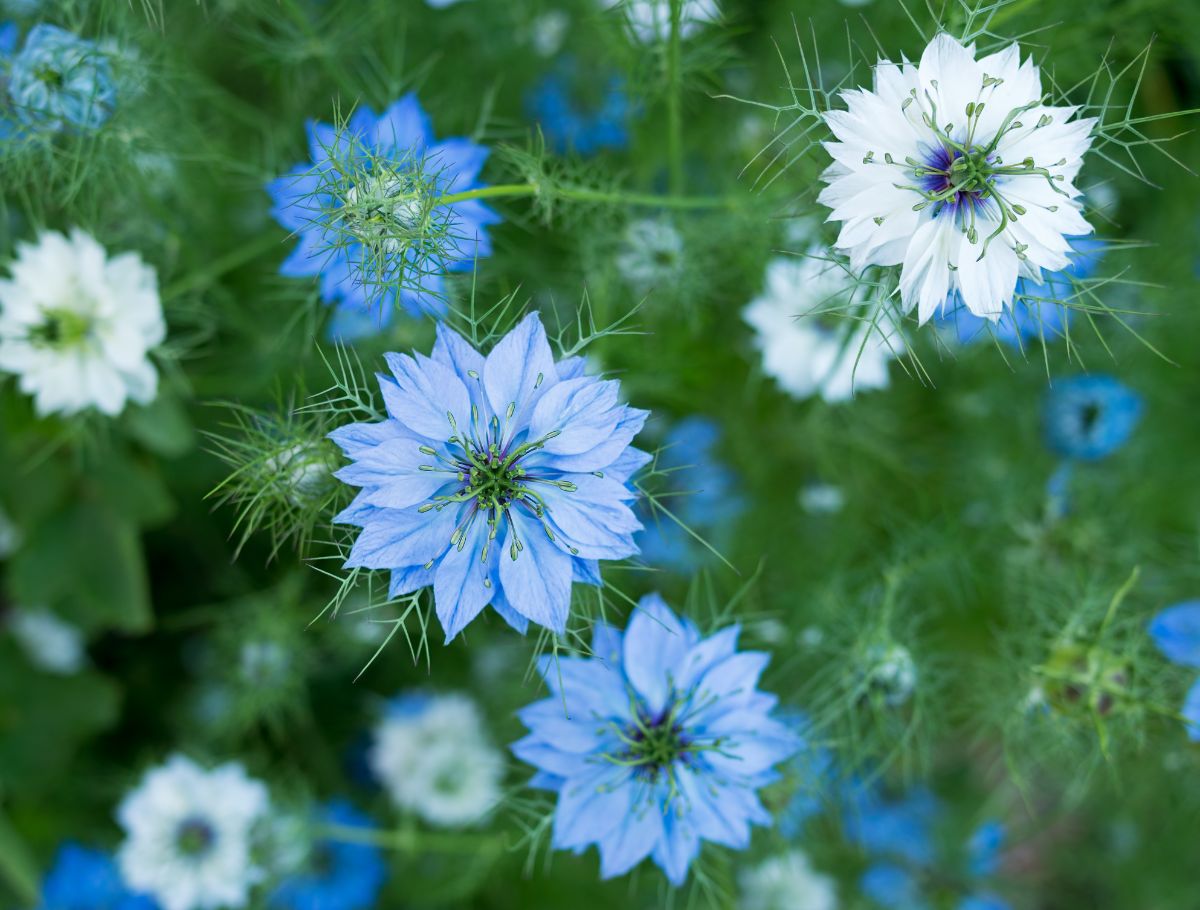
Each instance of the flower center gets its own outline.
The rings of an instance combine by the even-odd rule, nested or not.
[[[212,825],[205,819],[194,816],[186,819],[179,825],[176,832],[175,843],[177,848],[182,855],[191,858],[200,858],[212,850],[216,840],[216,834]]]
[[[389,170],[379,174],[372,174],[346,190],[340,213],[350,234],[368,247],[383,245],[389,249],[397,247],[406,239],[419,237],[427,220],[427,200],[430,196],[414,176]]]
[[[31,330],[30,339],[34,344],[56,348],[66,348],[78,346],[90,337],[93,327],[93,320],[78,311],[59,308],[54,308],[44,311],[44,321]]]
[[[929,200],[935,204],[935,215],[946,207],[956,212],[960,207],[982,205],[990,193],[994,179],[993,159],[986,149],[970,148],[964,152],[941,145],[931,151],[924,165],[914,170]]]
[[[627,727],[622,738],[627,750],[620,756],[624,764],[633,765],[639,774],[652,780],[686,756],[691,749],[691,744],[677,718],[677,711],[673,708],[660,717],[652,718],[639,711],[633,724]]]

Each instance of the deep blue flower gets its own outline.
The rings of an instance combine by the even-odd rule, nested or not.
[[[624,80],[619,75],[579,77],[577,64],[571,61],[561,64],[533,87],[526,97],[526,105],[530,115],[554,149],[560,153],[572,151],[584,156],[592,155],[603,149],[623,149],[629,144],[628,123],[637,110],[626,93]]]
[[[20,52],[12,59],[9,69],[7,89],[12,108],[21,122],[43,131],[58,131],[69,125],[86,129],[96,129],[110,117],[116,101],[116,88],[108,56],[94,43],[53,25],[39,24],[30,31]]]
[[[542,658],[538,667],[552,694],[518,713],[531,733],[511,747],[516,756],[539,769],[530,784],[559,793],[553,824],[552,846],[582,854],[592,843],[599,847],[602,878],[625,873],[649,856],[676,886],[683,883],[703,839],[739,850],[749,846],[752,825],[772,822],[755,791],[780,777],[773,767],[794,754],[801,744],[792,729],[770,716],[778,699],[755,688],[770,657],[762,652],[737,652],[738,625],[704,639],[692,622],[678,619],[658,595],[649,595],[641,599],[624,634],[600,622],[594,627],[593,658]]]
[[[1160,612],[1151,622],[1149,631],[1156,645],[1170,661],[1189,667],[1200,668],[1200,601],[1187,601],[1169,607]],[[1190,740],[1200,742],[1200,677],[1187,692],[1181,713],[1187,722],[1187,733]]]
[[[305,869],[283,880],[270,895],[269,906],[286,910],[364,910],[374,905],[387,875],[387,868],[379,849],[372,844],[327,838],[314,844]],[[337,800],[324,807],[320,820],[330,826],[372,828],[372,821],[345,801]]]
[[[68,842],[59,848],[51,868],[43,881],[40,910],[155,910],[157,905],[150,897],[133,893],[126,888],[114,860],[107,854]]]
[[[847,793],[844,824],[848,839],[862,848],[871,863],[860,879],[860,890],[877,905],[894,910],[926,910],[944,904],[930,899],[928,891],[942,876],[934,874],[951,862],[941,855],[935,831],[941,816],[941,805],[927,789],[917,788],[900,800],[882,799],[873,787],[859,787]],[[958,910],[1009,910],[1009,904],[983,889],[998,869],[1005,836],[1004,826],[990,819],[975,830],[965,844],[962,859],[952,862],[963,867],[948,879],[962,883]]]
[[[1141,416],[1142,400],[1137,394],[1115,379],[1107,376],[1088,376],[1084,375],[1056,381],[1048,393],[1044,410],[1044,427],[1047,442],[1051,449],[1064,457],[1086,461],[1100,460],[1121,448],[1130,437]]]
[[[300,243],[279,268],[288,277],[320,276],[321,299],[353,314],[333,328],[345,338],[360,337],[388,323],[397,304],[413,315],[445,313],[444,274],[471,269],[476,258],[490,256],[493,247],[487,229],[501,217],[476,198],[434,206],[437,197],[480,188],[479,176],[490,150],[461,137],[435,142],[430,121],[412,92],[377,115],[366,105],[357,109],[342,130],[315,120],[307,123],[310,164],[298,164],[292,172],[267,184],[277,222],[297,235]],[[403,244],[396,238],[414,235]]]
[[[651,565],[667,566],[683,572],[698,567],[710,552],[686,530],[697,532],[719,550],[729,537],[745,504],[737,493],[735,474],[716,459],[714,452],[720,440],[720,427],[709,418],[694,416],[681,421],[670,430],[656,461],[656,468],[666,475],[666,491],[668,495],[662,504],[679,520],[679,523],[647,506],[639,511],[647,526],[638,539],[644,561]]]
[[[947,303],[947,309],[939,319],[939,323],[952,328],[961,344],[971,343],[993,337],[1014,348],[1020,348],[1030,339],[1042,338],[1048,341],[1064,335],[1071,318],[1071,307],[1061,302],[1077,296],[1074,284],[1094,274],[1106,248],[1105,242],[1093,237],[1069,237],[1072,265],[1064,270],[1046,275],[1040,283],[1024,278],[1018,280],[1011,309],[1006,309],[995,323],[970,312],[955,294]]]
[[[641,528],[629,505],[636,496],[627,481],[650,457],[629,445],[648,415],[619,402],[619,383],[584,375],[584,359],[575,357],[556,363],[538,315],[532,313],[496,344],[486,358],[453,331],[439,324],[432,356],[385,355],[394,377],[378,376],[388,416],[383,422],[351,424],[329,434],[353,462],[335,474],[346,483],[364,488],[335,521],[362,527],[345,566],[392,570],[390,596],[398,597],[432,584],[437,614],[449,641],[489,604],[521,632],[530,621],[558,632],[565,631],[573,582],[600,584],[599,560],[626,558],[638,552],[632,535]]]

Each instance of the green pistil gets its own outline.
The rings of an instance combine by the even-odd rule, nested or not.
[[[79,312],[63,309],[53,309],[45,312],[45,321],[31,330],[30,338],[34,343],[52,347],[65,348],[77,346],[89,339],[92,329],[92,321]]]

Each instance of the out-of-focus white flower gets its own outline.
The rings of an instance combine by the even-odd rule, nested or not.
[[[79,628],[63,620],[46,608],[15,608],[8,618],[8,627],[34,665],[47,672],[62,675],[69,675],[79,672],[84,666],[86,659],[84,638]]]
[[[801,506],[804,511],[811,514],[831,514],[839,512],[844,507],[845,499],[843,490],[839,487],[825,483],[811,483],[802,488],[798,498]]]
[[[468,697],[458,694],[432,695],[417,693],[401,695],[390,703],[388,712],[375,730],[375,737],[368,755],[369,766],[399,807],[416,812],[432,824],[447,827],[468,825],[482,819],[499,801],[503,764],[497,751],[488,741],[477,705]]]
[[[668,220],[661,218],[644,218],[633,221],[627,226],[622,246],[616,257],[617,269],[626,282],[635,289],[644,291],[659,286],[668,286],[681,275],[683,269],[684,241],[677,228]]]
[[[742,898],[739,904],[740,910],[834,910],[838,905],[836,887],[832,878],[813,869],[806,855],[801,850],[792,850],[766,860],[740,874],[739,881]]]
[[[762,354],[764,372],[776,379],[784,390],[798,399],[817,393],[829,402],[848,400],[857,389],[885,388],[889,383],[888,362],[903,349],[903,341],[889,321],[882,317],[874,324],[837,313],[850,305],[856,285],[842,266],[817,247],[804,256],[775,257],[768,265],[765,291],[745,308],[743,317],[756,331],[756,345]]]
[[[264,873],[253,857],[255,829],[270,808],[266,785],[249,777],[241,763],[227,763],[208,771],[183,755],[174,755],[165,764],[148,771],[139,786],[123,799],[116,814],[126,836],[117,857],[123,878],[132,889],[152,896],[164,910],[214,910],[247,906],[251,887],[263,879]]]
[[[532,23],[530,36],[532,45],[536,53],[543,57],[552,57],[562,48],[570,23],[569,14],[562,10],[550,10],[538,16]]]
[[[120,413],[128,400],[146,404],[156,396],[158,374],[147,353],[166,337],[155,272],[134,252],[108,258],[104,248],[86,232],[75,228],[68,237],[53,231],[42,232],[35,244],[21,243],[9,278],[0,280],[0,369],[17,375],[21,390],[34,396],[36,412],[43,416],[54,413],[70,415],[93,407],[112,417]]]
[[[608,8],[620,7],[624,13],[630,28],[636,38],[644,44],[668,40],[671,32],[672,0],[603,0]],[[689,38],[704,25],[717,21],[721,14],[716,0],[682,0],[680,12],[680,37]]]
[[[917,680],[917,668],[909,649],[898,643],[872,645],[867,649],[864,660],[864,672],[869,690],[880,694],[887,705],[897,707],[907,702],[913,693]]]

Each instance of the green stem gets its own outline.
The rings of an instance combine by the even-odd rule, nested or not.
[[[640,207],[691,209],[735,208],[741,203],[733,197],[697,197],[673,194],[663,195],[598,190],[586,187],[567,185],[559,185],[546,188],[552,193],[564,199],[581,202],[602,203]],[[441,196],[434,202],[434,206],[443,206],[474,199],[536,196],[544,190],[534,183],[493,185]]]
[[[0,814],[0,879],[7,882],[22,904],[31,907],[38,905],[40,896],[39,875],[36,864],[22,841],[4,817]]]
[[[671,17],[670,32],[667,50],[667,111],[668,185],[672,195],[683,194],[684,181],[681,96],[682,91],[681,54],[681,21],[683,0],[671,0]]]
[[[187,274],[167,286],[161,297],[166,300],[205,286],[225,274],[251,261],[271,249],[279,247],[282,242],[272,230],[261,236],[257,242],[243,245],[210,262],[206,266]]]
[[[409,853],[428,852],[474,854],[499,852],[503,847],[502,837],[495,835],[422,831],[412,828],[386,830],[356,826],[331,825],[321,828],[323,836],[332,840],[348,843],[370,844],[386,849]]]

